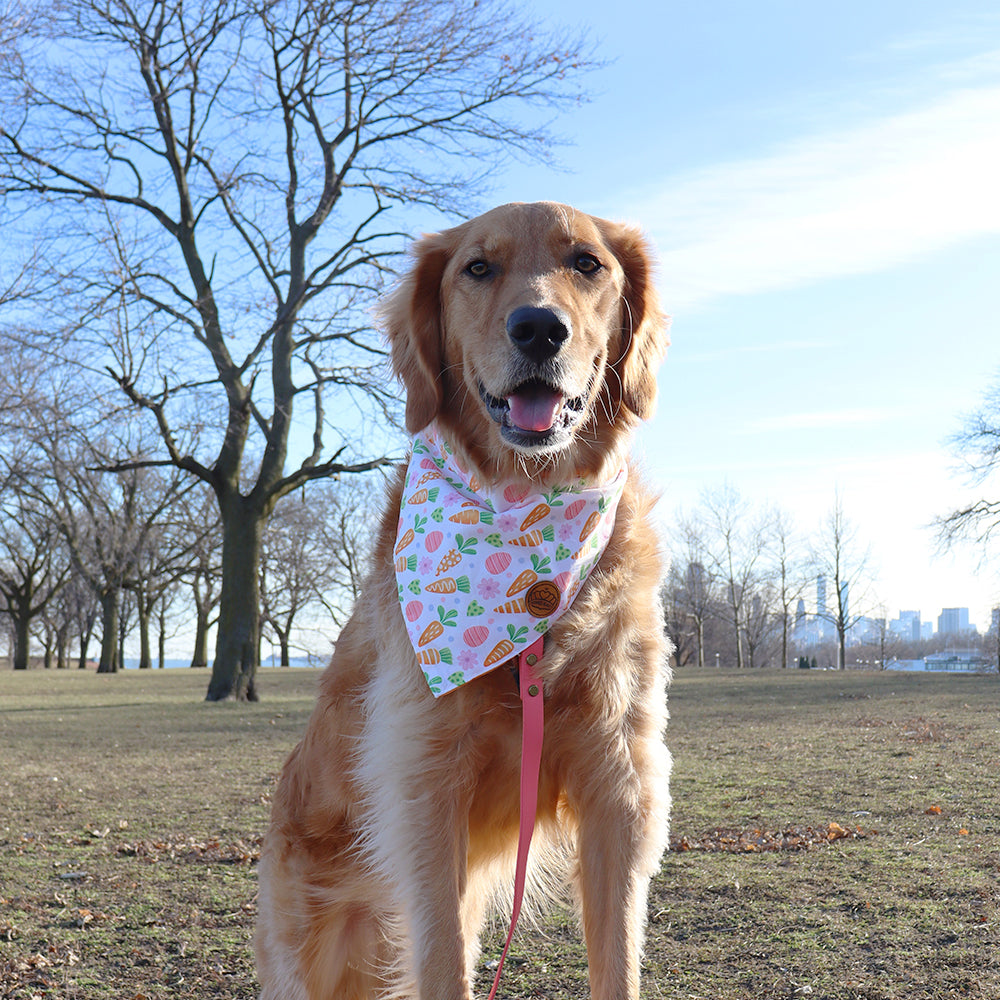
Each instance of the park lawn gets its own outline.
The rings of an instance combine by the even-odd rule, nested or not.
[[[672,845],[651,893],[643,995],[650,998],[908,1000],[1000,997],[1000,681],[996,676],[794,671],[719,672],[678,671],[671,692],[670,746],[674,756]],[[101,676],[76,671],[0,673],[0,997],[129,1000],[169,998],[253,998],[256,990],[250,941],[255,917],[256,859],[277,771],[304,728],[318,676],[317,671],[265,669],[260,675],[260,704],[205,704],[207,671],[174,670]],[[519,935],[500,990],[503,997],[586,998],[586,960],[571,912],[558,908]],[[482,994],[504,933],[502,919],[486,942]]]

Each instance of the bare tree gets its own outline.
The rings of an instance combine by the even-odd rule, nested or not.
[[[951,444],[963,463],[966,476],[979,493],[938,521],[939,535],[942,544],[949,546],[963,540],[972,542],[984,550],[993,540],[1000,525],[1000,499],[995,498],[997,493],[995,477],[1000,468],[1000,377],[987,389],[977,410],[967,417],[963,429],[952,437]]]
[[[754,578],[752,591],[746,596],[742,603],[742,634],[746,652],[746,666],[751,669],[767,665],[774,653],[776,638],[780,620],[774,609],[776,591],[773,578],[762,575]]]
[[[0,609],[6,611],[12,621],[14,636],[13,668],[23,671],[29,667],[30,639],[33,626],[57,595],[68,578],[70,567],[67,551],[61,540],[57,527],[48,516],[48,512],[26,492],[18,491],[0,510],[0,597],[4,602]]]
[[[748,616],[755,616],[753,601],[762,569],[767,536],[763,519],[731,484],[726,484],[703,495],[700,508],[706,549],[713,572],[724,589],[727,616],[733,640],[736,666],[741,669],[746,666],[745,633]]]
[[[365,561],[358,544],[368,550],[373,528],[370,513],[373,508],[371,490],[344,480],[311,491],[309,498],[297,496],[288,499],[273,515],[266,531],[261,564],[262,616],[279,643],[281,667],[289,665],[290,649],[295,623],[308,616],[339,624],[346,620],[356,598],[360,582],[360,564]]]
[[[191,491],[178,498],[178,503],[173,513],[184,525],[194,544],[182,579],[189,589],[195,613],[193,647],[191,667],[199,668],[208,666],[208,645],[209,631],[216,623],[215,615],[219,604],[221,577],[220,553],[221,524],[217,505],[208,491]]]
[[[37,213],[39,226],[64,218],[66,229],[45,262],[60,279],[74,342],[90,337],[129,401],[156,422],[166,459],[213,488],[222,517],[222,587],[215,660],[207,698],[255,698],[259,639],[259,562],[263,527],[279,499],[311,480],[378,468],[395,446],[383,435],[361,434],[363,415],[396,406],[386,382],[383,351],[369,329],[366,311],[403,243],[408,205],[449,212],[468,204],[468,195],[511,152],[546,156],[546,129],[516,122],[514,109],[558,102],[584,64],[578,41],[555,38],[524,22],[501,0],[151,0],[72,0],[45,6],[11,4],[22,21],[14,51],[0,63],[0,186],[9,204]],[[210,433],[188,434],[199,420]]]
[[[163,607],[177,583],[191,572],[193,562],[205,548],[207,539],[215,530],[215,518],[194,522],[188,515],[189,507],[182,503],[186,494],[193,492],[202,493],[195,480],[181,480],[178,470],[143,469],[138,471],[142,477],[142,491],[147,498],[162,496],[170,501],[165,507],[157,506],[154,522],[138,535],[135,553],[131,561],[132,573],[123,584],[134,596],[139,636],[139,669],[152,668],[152,649],[150,632],[157,609]]]
[[[697,519],[678,513],[671,550],[672,558],[667,581],[667,590],[675,626],[671,635],[678,649],[682,650],[685,635],[689,634],[694,647],[697,665],[703,669],[705,662],[706,626],[711,618],[719,613],[718,598],[710,558],[705,548],[704,525]]]
[[[859,543],[857,528],[846,517],[839,492],[823,526],[814,543],[812,560],[817,573],[825,577],[832,590],[832,600],[825,609],[817,607],[817,615],[833,625],[837,636],[837,669],[844,670],[846,665],[846,639],[848,632],[866,615],[870,603],[869,551]]]
[[[38,404],[33,442],[41,458],[33,476],[22,476],[20,485],[37,505],[45,506],[70,552],[74,572],[90,586],[101,608],[102,645],[98,672],[114,673],[122,666],[119,654],[122,596],[137,577],[139,560],[157,532],[164,513],[189,482],[178,469],[167,475],[146,467],[141,446],[130,446],[118,440],[102,442],[93,428],[72,426],[56,409]],[[135,459],[129,470],[113,476],[102,470],[112,449],[117,454],[123,449],[131,449]]]
[[[781,625],[781,667],[786,668],[789,662],[789,639],[792,621],[792,610],[806,590],[806,576],[801,565],[801,558],[797,556],[798,546],[795,534],[787,515],[782,510],[775,510],[772,514],[771,524],[772,554],[772,573],[775,583],[775,598]]]

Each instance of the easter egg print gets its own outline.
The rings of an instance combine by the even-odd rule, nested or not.
[[[485,568],[492,574],[497,575],[503,573],[511,563],[511,555],[506,552],[502,551],[491,554],[485,561]]]
[[[489,636],[490,632],[488,628],[484,626],[471,626],[464,631],[463,635],[463,639],[467,646],[472,647],[477,647],[483,644]]]

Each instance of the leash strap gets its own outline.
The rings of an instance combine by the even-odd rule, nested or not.
[[[544,728],[544,705],[543,686],[534,668],[542,658],[544,639],[540,636],[528,649],[519,654],[519,685],[522,704],[522,749],[520,783],[520,820],[512,914],[508,933],[488,1000],[494,1000],[498,989],[504,964],[519,917],[525,886],[528,855],[536,818],[541,754]]]

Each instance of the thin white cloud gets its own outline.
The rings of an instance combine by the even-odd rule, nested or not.
[[[644,200],[643,219],[660,247],[662,286],[669,309],[677,313],[720,297],[800,286],[829,278],[872,272],[971,239],[1000,232],[1000,86],[995,80],[988,86],[958,88],[928,105],[841,132],[805,138],[768,157],[721,165],[670,184],[668,190]]]
[[[749,434],[778,432],[783,433],[800,430],[836,429],[858,425],[871,426],[895,419],[900,416],[900,411],[887,408],[846,408],[835,410],[783,414],[755,419],[741,428],[740,433]]]

